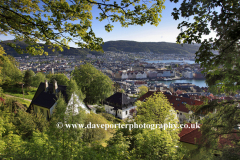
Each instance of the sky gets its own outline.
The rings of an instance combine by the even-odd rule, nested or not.
[[[180,7],[180,3],[174,4],[176,3],[171,2],[168,0],[166,0],[164,4],[165,5],[165,9],[163,10],[162,15],[161,21],[157,27],[149,24],[146,24],[142,26],[138,26],[136,25],[125,28],[121,27],[120,23],[112,23],[110,24],[114,25],[113,31],[109,32],[105,31],[104,27],[108,22],[107,20],[100,22],[94,18],[92,22],[92,26],[93,30],[95,33],[96,37],[102,37],[104,42],[108,41],[125,40],[129,40],[141,42],[167,42],[176,43],[176,38],[180,32],[181,31],[177,29],[178,24],[185,20],[185,21],[188,19],[181,18],[178,20],[174,20],[171,14],[173,10],[174,7],[178,8]],[[10,40],[14,38],[11,36],[6,36],[0,35],[0,40]],[[98,16],[99,10],[95,7],[94,6],[92,12],[94,17]],[[203,36],[202,40],[203,39],[211,37],[215,37],[215,34],[211,32],[209,36]],[[70,43],[68,44],[72,47],[77,47],[74,43]],[[190,18],[190,22],[192,21]]]
[[[178,8],[180,7],[180,3],[174,4],[176,3],[171,2],[168,0],[166,0],[164,4],[165,5],[165,9],[163,10],[162,15],[161,21],[157,27],[149,24],[146,24],[142,26],[129,26],[128,28],[124,28],[118,23],[112,23],[114,26],[113,31],[107,33],[104,29],[104,25],[107,23],[96,22],[98,21],[93,21],[93,29],[95,32],[97,37],[102,37],[104,42],[115,40],[113,41],[120,40],[131,40],[141,42],[169,42],[176,43],[176,38],[180,32],[181,31],[177,29],[178,24],[185,20],[186,22],[188,19],[181,18],[178,20],[174,20],[172,15],[170,14],[173,12],[173,8]],[[203,39],[211,37],[215,37],[215,34],[211,32],[212,33],[208,36],[204,36]]]

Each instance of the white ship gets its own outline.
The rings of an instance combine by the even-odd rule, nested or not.
[[[169,78],[164,78],[164,81],[171,81],[173,79]]]

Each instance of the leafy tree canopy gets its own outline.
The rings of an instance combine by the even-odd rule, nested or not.
[[[100,50],[101,48],[100,44],[103,43],[102,38],[97,38],[92,28],[92,18],[93,20],[92,10],[95,5],[99,11],[99,16],[95,18],[101,21],[108,19],[109,23],[105,26],[105,30],[109,32],[114,28],[111,22],[119,22],[123,27],[127,27],[130,25],[142,25],[146,23],[157,26],[160,20],[162,11],[165,7],[163,6],[164,0],[155,0],[155,4],[148,1],[141,2],[140,0],[122,0],[119,2],[85,0],[74,0],[70,1],[62,0],[38,0],[30,1],[32,0],[16,1],[4,0],[0,2],[0,18],[1,16],[0,33],[2,34],[15,36],[15,39],[20,41],[24,40],[28,45],[24,50],[12,43],[8,44],[13,47],[20,53],[26,52],[35,55],[47,54],[37,42],[42,41],[48,46],[62,50],[62,46],[69,48],[68,43],[73,42],[82,48],[94,49],[95,50]]]
[[[67,93],[69,100],[74,92],[79,98],[79,99],[83,101],[85,99],[85,95],[82,93],[80,89],[79,90],[77,84],[75,80],[71,79],[68,83],[67,89]]]
[[[170,116],[174,123],[176,123],[173,121],[178,121],[175,116],[177,115],[174,115],[175,111],[173,111],[173,109],[168,100],[162,93],[154,93],[154,95],[148,98],[147,98],[145,102],[138,101],[136,102],[137,108],[137,117],[136,119],[141,122],[147,123],[148,122],[152,122],[156,124],[162,124],[167,122],[168,120],[169,115],[172,115]]]
[[[84,130],[83,136],[83,140],[87,142],[100,141],[101,141],[106,138],[107,135],[109,131],[108,131],[103,128],[88,128]],[[98,124],[100,125],[105,124],[109,124],[109,122],[101,115],[93,113],[91,113],[86,115],[86,118],[84,122],[85,126],[86,126],[91,123],[92,124]],[[109,128],[108,130],[110,130]]]
[[[144,86],[140,86],[139,88],[140,92],[139,93],[139,97],[140,97],[146,93],[148,92],[148,87]]]
[[[202,43],[199,49],[196,53],[196,61],[204,68],[203,72],[207,73],[206,80],[207,84],[210,86],[210,90],[217,94],[222,93],[228,94],[235,93],[240,90],[240,83],[239,79],[240,71],[239,72],[240,60],[239,52],[240,46],[240,5],[239,0],[207,0],[209,1],[201,0],[186,0],[182,2],[180,9],[175,8],[172,14],[175,20],[179,19],[179,15],[185,18],[193,17],[193,22],[184,21],[177,26],[181,31],[177,38],[177,43]],[[201,129],[202,133],[202,139],[203,141],[201,145],[209,152],[212,150],[216,150],[221,151],[221,156],[217,159],[239,159],[239,129],[236,128],[239,123],[239,101],[225,101],[220,103],[216,101],[209,102],[207,105],[202,105],[196,112],[195,114],[208,113],[203,120]],[[216,38],[212,38],[201,40],[202,36],[210,34],[211,30],[216,33]],[[212,113],[208,111],[217,109],[216,113]],[[219,52],[218,54],[214,54],[213,49]],[[223,141],[227,142],[221,146],[220,145]],[[178,2],[178,0],[172,0],[170,1]],[[225,148],[230,145],[231,145],[231,148]]]
[[[85,101],[88,103],[97,103],[100,101],[105,99],[111,95],[113,90],[113,83],[111,79],[107,76],[102,73],[102,72],[98,70],[92,65],[88,63],[83,65],[82,64],[79,68],[75,68],[74,72],[73,70],[73,77],[79,87],[83,93],[84,95],[85,93],[86,97]]]
[[[186,18],[193,17],[194,22],[183,21],[178,25],[178,29],[181,29],[181,33],[178,35],[177,40],[178,43],[186,43],[190,44],[195,43],[202,43],[199,49],[196,53],[196,62],[200,63],[204,70],[203,72],[207,73],[206,81],[209,86],[215,86],[221,89],[221,92],[232,92],[240,89],[239,72],[240,61],[239,52],[240,47],[239,43],[240,37],[240,5],[239,0],[228,0],[224,1],[220,0],[184,0],[179,9],[175,8],[172,14],[175,20],[179,19],[180,16]],[[212,31],[216,33],[216,38],[210,37],[212,38],[201,40],[203,35],[209,35]],[[219,54],[214,54],[213,52],[214,50],[219,52]],[[178,0],[169,0],[171,1],[178,2]]]
[[[44,82],[45,79],[45,75],[43,73],[39,72],[33,76],[32,85],[34,87],[38,87],[41,82]]]
[[[67,86],[69,81],[69,80],[65,74],[59,73],[57,74],[49,74],[51,75],[47,76],[49,78],[50,76],[50,82],[53,83],[54,78],[57,82],[57,84],[62,85],[63,85]]]
[[[24,84],[26,87],[30,87],[32,85],[33,79],[33,78],[35,74],[32,70],[28,70],[26,71],[25,71],[23,80]]]
[[[14,58],[10,56],[6,56],[5,53],[4,49],[0,46],[0,84],[9,85],[13,85],[22,81],[22,75],[21,71],[17,68],[17,64]]]

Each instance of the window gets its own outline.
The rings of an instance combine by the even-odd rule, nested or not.
[[[179,114],[182,115],[182,113]]]
[[[186,105],[186,102],[183,102],[181,103]]]
[[[126,111],[126,116],[128,113],[128,111]]]
[[[43,115],[44,114],[44,110],[41,108],[40,107],[40,111]]]

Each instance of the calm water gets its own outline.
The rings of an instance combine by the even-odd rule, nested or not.
[[[205,80],[174,80],[170,81],[158,81],[159,83],[163,83],[167,85],[168,85],[169,88],[169,84],[172,82],[173,83],[191,83],[197,85],[195,86],[204,87],[208,87],[205,82]],[[156,81],[152,81],[149,83],[153,82],[152,83]]]
[[[180,80],[164,81],[158,81],[159,83],[163,83],[169,86],[169,85],[171,82],[174,83],[191,83],[197,85],[195,86],[203,87],[207,87],[206,82],[205,84],[205,80],[197,80],[191,79],[193,80]],[[178,63],[183,63],[194,64],[195,62],[196,61],[186,60],[182,61],[176,60],[156,60],[152,61],[147,61],[145,62],[152,63],[170,63],[172,62],[175,63],[173,62]]]
[[[196,61],[186,60],[182,61],[176,60],[156,60],[152,61],[147,61],[145,62],[152,63],[172,63],[170,62],[177,63],[183,63],[194,64],[195,62]]]

